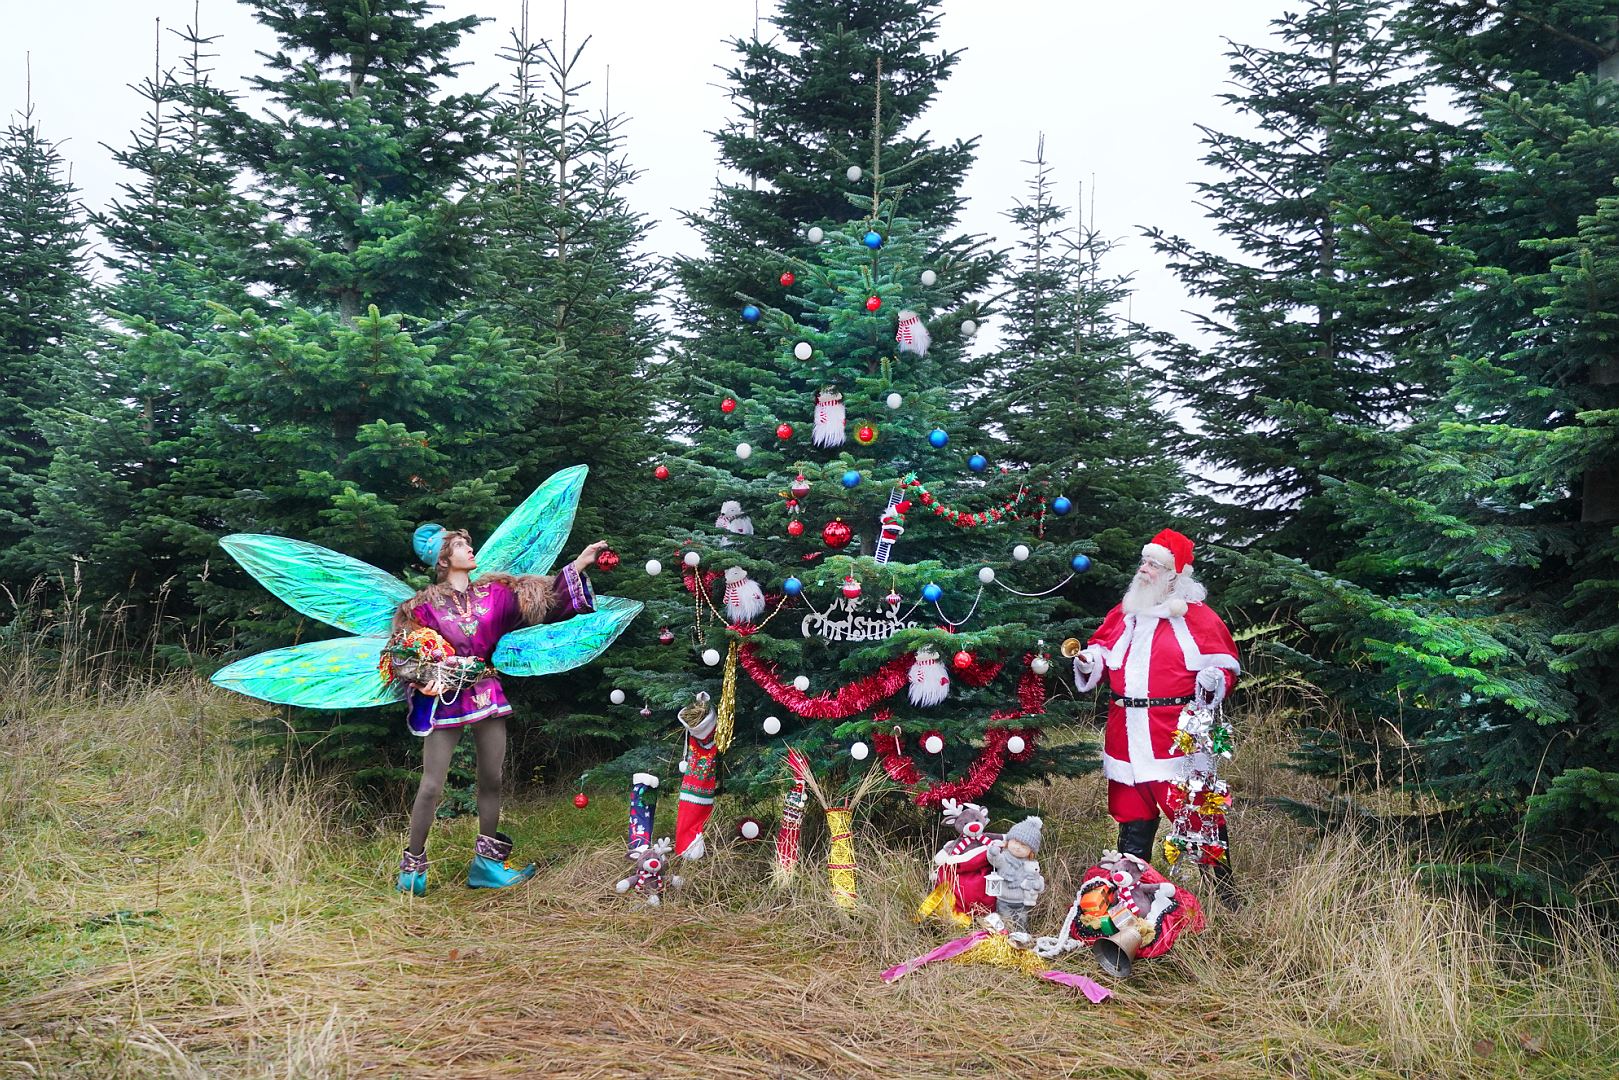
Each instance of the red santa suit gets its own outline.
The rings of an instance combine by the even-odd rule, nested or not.
[[[1202,600],[1190,601],[1172,591],[1163,604],[1135,613],[1125,613],[1122,604],[1114,606],[1075,662],[1076,682],[1081,692],[1095,687],[1105,671],[1112,694],[1104,741],[1103,772],[1109,782],[1109,812],[1118,822],[1155,818],[1160,810],[1172,817],[1169,782],[1184,776],[1185,758],[1174,746],[1174,735],[1183,706],[1199,691],[1199,673],[1213,668],[1220,676],[1204,678],[1203,697],[1218,702],[1234,687],[1240,670],[1235,643],[1225,623]],[[1190,542],[1174,534],[1186,547],[1173,558],[1180,574],[1190,563]],[[1147,548],[1163,552],[1161,535]],[[1192,594],[1201,597],[1204,590],[1193,582]]]

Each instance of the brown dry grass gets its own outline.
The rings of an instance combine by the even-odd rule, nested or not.
[[[1275,765],[1279,734],[1254,717],[1233,777],[1244,800],[1234,826],[1249,905],[1143,970],[1103,1006],[1005,971],[943,964],[886,987],[877,973],[948,936],[909,919],[926,885],[922,850],[860,849],[862,910],[848,915],[831,906],[813,862],[788,893],[770,889],[766,847],[725,846],[685,872],[689,886],[658,911],[616,895],[623,803],[602,796],[582,814],[558,796],[521,801],[508,812],[509,829],[546,864],[530,886],[500,894],[468,893],[458,880],[472,844],[471,822],[443,825],[431,842],[433,889],[421,900],[388,892],[400,822],[358,825],[335,791],[292,774],[266,775],[229,737],[248,704],[189,679],[79,702],[69,696],[7,724],[0,772],[0,1075],[76,1077],[579,1076],[1361,1076],[1610,1075],[1619,1023],[1619,958],[1574,928],[1532,960],[1465,904],[1423,892],[1407,869],[1409,851],[1317,843],[1259,804],[1264,794],[1296,793],[1300,781]],[[1096,777],[1028,790],[1047,822],[1045,924],[1060,918],[1078,872],[1109,836]],[[673,792],[660,810],[660,833],[672,823]],[[1095,975],[1081,953],[1068,966]]]

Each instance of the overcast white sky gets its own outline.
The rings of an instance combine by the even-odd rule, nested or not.
[[[1136,274],[1133,314],[1152,325],[1185,333],[1187,298],[1136,231],[1148,224],[1210,242],[1212,233],[1195,203],[1191,182],[1204,174],[1195,124],[1236,125],[1215,97],[1226,87],[1225,38],[1249,43],[1264,37],[1285,0],[1116,2],[1112,0],[946,0],[940,44],[966,51],[925,124],[940,139],[980,135],[979,161],[967,181],[966,229],[1011,239],[1003,213],[1022,194],[1040,133],[1061,191],[1096,188],[1096,221],[1104,233],[1123,241],[1110,270]],[[753,32],[755,0],[572,0],[569,42],[593,37],[583,63],[598,79],[588,94],[601,92],[610,64],[612,108],[631,117],[626,130],[630,160],[645,173],[632,193],[638,208],[658,221],[650,246],[662,254],[684,250],[695,242],[677,212],[706,204],[717,168],[709,136],[728,114],[717,66],[730,63],[725,38]],[[32,97],[43,133],[61,143],[88,206],[105,206],[120,179],[104,143],[121,147],[140,120],[141,104],[128,87],[153,68],[154,19],[178,29],[193,21],[194,0],[0,0],[6,41],[0,47],[0,114],[19,113],[25,96],[24,57],[32,55]],[[272,38],[236,0],[201,0],[200,29],[218,35],[215,80],[231,88],[260,67],[254,50],[270,48]],[[464,80],[478,88],[505,80],[509,72],[495,57],[519,19],[520,0],[444,0],[445,17],[474,13],[493,18],[464,44]],[[531,0],[531,36],[556,38],[561,33],[562,0]],[[164,33],[164,66],[178,63],[180,42]],[[774,2],[759,0],[766,16]]]

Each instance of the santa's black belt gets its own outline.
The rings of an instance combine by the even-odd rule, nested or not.
[[[1163,706],[1185,705],[1193,701],[1192,695],[1176,697],[1139,698],[1116,698],[1112,700],[1114,705],[1126,708],[1149,708]]]

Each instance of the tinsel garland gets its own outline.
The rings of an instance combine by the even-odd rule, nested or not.
[[[738,655],[741,667],[766,694],[799,717],[821,720],[846,718],[869,709],[877,702],[892,696],[907,687],[907,674],[913,654],[907,653],[890,660],[870,675],[847,684],[835,690],[812,696],[782,681],[778,668],[772,663],[759,657],[753,645],[741,645]]]
[[[734,722],[736,706],[736,675],[739,644],[734,639],[730,644],[725,662],[720,700],[717,707],[715,737],[717,751],[723,753],[729,749],[734,735]]]
[[[902,486],[917,489],[919,502],[932,509],[934,515],[962,528],[1016,521],[1031,515],[1042,524],[1045,511],[1045,497],[1032,495],[1026,488],[1021,488],[1014,497],[988,509],[975,511],[964,511],[939,500],[914,473],[908,473],[901,482]],[[1032,499],[1036,505],[1032,511],[1020,512],[1018,508]]]

